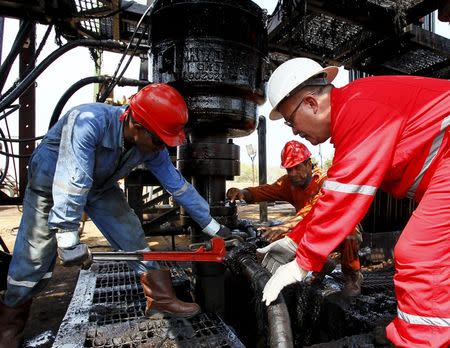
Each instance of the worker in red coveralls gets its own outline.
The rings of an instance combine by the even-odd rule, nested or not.
[[[263,301],[270,305],[286,285],[304,280],[308,271],[320,270],[328,255],[351,231],[367,212],[377,189],[381,188],[398,198],[407,196],[416,199],[418,205],[400,236],[394,252],[396,271],[394,278],[399,314],[386,328],[387,337],[398,347],[448,347],[450,343],[450,126],[450,81],[446,80],[411,76],[382,76],[359,79],[341,88],[335,88],[331,83],[338,71],[337,67],[323,67],[309,58],[295,58],[284,63],[275,70],[268,82],[268,96],[273,108],[270,115],[273,120],[283,118],[296,134],[316,145],[330,139],[335,148],[334,159],[322,188],[322,195],[310,213],[288,234],[298,245],[295,259],[279,268],[267,283],[263,292]]]
[[[319,198],[322,185],[326,178],[326,172],[320,168],[314,166],[311,160],[311,153],[305,145],[297,141],[293,140],[286,143],[281,153],[281,166],[286,169],[287,174],[281,177],[274,183],[241,189],[233,187],[227,191],[227,198],[232,201],[243,200],[248,203],[283,200],[292,204],[297,211],[296,215],[282,224],[276,226],[266,227],[262,230],[262,236],[272,243],[258,251],[265,254],[262,264],[272,273],[282,264],[294,259],[297,245],[291,238],[285,237],[310,211]],[[361,292],[362,277],[358,252],[361,236],[358,230],[354,229],[353,233],[348,236],[337,249],[341,254],[341,266],[345,281],[344,285],[343,294],[347,296],[358,296]],[[331,259],[316,277],[321,278],[336,267]],[[274,248],[280,251],[275,252]]]

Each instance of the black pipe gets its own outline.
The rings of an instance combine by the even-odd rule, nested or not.
[[[257,130],[258,134],[258,161],[259,181],[259,185],[267,184],[267,167],[266,144],[266,120],[264,116],[260,115],[259,118],[258,126]],[[268,219],[267,202],[262,202],[259,204],[260,218],[260,222],[267,222]]]
[[[17,56],[20,52],[25,42],[28,38],[30,33],[34,26],[34,22],[30,21],[26,21],[21,24],[19,31],[11,49],[3,64],[1,65],[0,70],[0,92],[2,91],[5,83],[6,83],[7,77],[14,62]]]
[[[4,111],[2,115],[0,116],[0,120],[4,119],[14,112],[17,111],[20,107],[20,105],[16,104],[12,106],[11,106],[9,111]]]
[[[149,3],[149,7],[145,10],[137,24],[133,33],[126,48],[123,53],[122,58],[121,58],[113,75],[113,78],[110,83],[105,89],[103,93],[99,95],[98,102],[104,102],[111,92],[116,84],[118,80],[122,78],[138,48],[144,35],[147,31],[151,21],[148,21],[138,40],[134,47],[134,49],[121,73],[116,77],[124,58],[128,51],[131,46],[131,43],[134,42],[134,38],[138,31],[143,21],[147,14],[151,12],[154,6],[154,1],[153,3]]]
[[[60,116],[62,110],[67,102],[74,93],[83,87],[89,84],[94,83],[103,83],[112,79],[112,77],[108,76],[91,76],[80,80],[71,86],[63,95],[59,100],[52,114],[49,125],[49,129],[57,122]],[[151,82],[144,80],[138,80],[125,78],[121,78],[118,82],[118,86],[145,86]]]
[[[256,246],[250,243],[243,243],[229,251],[225,259],[224,263],[232,272],[244,274],[251,284],[256,298],[261,299],[261,295],[264,288],[271,275],[256,259]],[[261,304],[266,310],[268,322],[268,345],[272,348],[293,348],[293,338],[288,310],[281,292],[276,301],[270,305],[266,307],[265,304]]]
[[[5,162],[5,166],[3,171],[0,170],[0,185],[2,184],[5,179],[6,178],[9,167],[9,154],[8,143],[5,141],[3,141],[3,142],[5,146],[5,153],[6,157]],[[0,134],[2,138],[5,138],[5,136],[4,132],[0,129]]]
[[[255,238],[258,236],[258,232],[256,227],[254,226],[252,221],[244,219],[240,219],[239,221],[238,219],[237,226],[236,224],[237,229],[242,230],[244,235],[246,235],[242,237],[251,238]]]
[[[63,54],[70,50],[79,46],[100,48],[101,49],[110,49],[123,50],[126,45],[122,43],[111,40],[79,39],[81,40],[70,41],[53,52],[48,56],[25,77],[17,86],[17,87],[0,101],[0,111],[4,110],[7,107],[15,100],[20,97],[44,70],[53,62]],[[141,45],[140,49],[147,51],[150,47]]]

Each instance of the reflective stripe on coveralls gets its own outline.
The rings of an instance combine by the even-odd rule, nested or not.
[[[14,279],[10,276],[8,275],[7,279],[7,283],[13,285],[17,286],[21,286],[31,288],[35,286],[38,282],[26,281],[18,281]],[[52,273],[54,272],[48,272],[41,278],[44,279],[48,279],[52,277]]]
[[[398,307],[397,309],[397,313],[400,318],[404,321],[410,324],[426,325],[435,326],[450,327],[450,318],[427,317],[408,314],[404,312],[402,312]]]
[[[322,186],[324,189],[328,189],[333,191],[345,193],[357,193],[367,195],[375,195],[377,188],[372,186],[364,185],[345,184],[334,181],[330,181],[326,180]]]
[[[186,181],[181,188],[175,192],[172,193],[173,196],[178,196],[184,193],[189,187],[188,183]]]
[[[429,167],[431,163],[436,156],[438,151],[442,144],[445,133],[446,128],[450,125],[450,115],[443,120],[441,126],[441,130],[440,132],[433,141],[430,151],[426,159],[422,168],[417,176],[414,181],[413,185],[409,189],[407,193],[407,197],[412,198],[414,197],[416,190],[424,175],[426,171]]]

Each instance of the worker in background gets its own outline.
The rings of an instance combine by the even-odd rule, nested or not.
[[[33,297],[45,287],[51,277],[57,255],[65,266],[90,264],[90,254],[88,246],[79,240],[78,227],[83,211],[87,213],[114,249],[127,251],[149,250],[139,218],[129,206],[117,182],[139,164],[143,164],[153,173],[160,183],[200,226],[205,234],[211,236],[228,237],[231,231],[211,217],[208,204],[172,164],[166,146],[178,146],[185,140],[184,127],[188,120],[188,110],[183,97],[173,88],[165,84],[153,84],[145,87],[131,98],[128,107],[113,106],[99,103],[85,104],[71,109],[50,130],[34,152],[29,162],[28,184],[23,203],[23,213],[7,278],[7,289],[0,300],[0,347],[18,347]],[[161,270],[156,262],[136,262],[128,263],[139,275],[147,301],[146,315],[151,316],[155,312],[186,318],[195,315],[201,311],[197,304],[184,302],[176,298],[170,276],[170,270]]]
[[[265,227],[261,235],[272,243],[264,248],[258,249],[258,251],[265,254],[262,264],[272,273],[282,264],[294,259],[297,245],[292,239],[286,236],[310,211],[319,198],[322,185],[326,178],[326,172],[314,165],[311,160],[311,153],[304,144],[294,140],[286,143],[281,153],[281,166],[286,169],[287,174],[279,178],[275,183],[263,185],[256,187],[248,187],[242,190],[235,188],[230,188],[227,192],[227,198],[232,201],[239,200],[244,200],[248,203],[282,200],[288,202],[294,206],[297,212],[295,216],[283,224],[271,227]],[[341,268],[345,278],[343,294],[347,296],[358,296],[361,292],[361,284],[363,276],[360,271],[360,263],[358,253],[361,235],[356,227],[353,232],[341,244],[337,249],[341,254]],[[335,265],[332,260],[328,260],[326,266],[315,276],[320,278],[333,270]]]
[[[335,148],[333,163],[328,172],[328,178],[322,186],[322,194],[314,208],[288,235],[298,244],[296,259],[280,267],[265,286],[263,300],[269,305],[286,285],[304,280],[307,272],[320,270],[328,255],[352,231],[352,227],[362,219],[372,202],[377,189],[381,188],[398,198],[408,196],[419,203],[398,240],[394,253],[396,272],[394,279],[399,314],[386,328],[387,337],[398,347],[448,347],[450,343],[450,120],[450,81],[446,80],[412,76],[381,76],[359,79],[341,88],[336,88],[331,84],[338,71],[337,67],[323,67],[309,58],[295,58],[284,63],[275,70],[268,82],[268,96],[272,106],[270,119],[283,119],[294,133],[316,145],[330,139]]]

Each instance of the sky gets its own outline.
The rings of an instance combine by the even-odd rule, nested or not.
[[[36,135],[42,135],[46,132],[50,118],[56,104],[64,92],[74,83],[82,78],[95,75],[94,65],[87,48],[75,48],[59,58],[37,78],[36,101]],[[280,162],[280,153],[282,148],[287,141],[294,139],[302,141],[299,137],[293,135],[291,129],[280,120],[272,121],[267,118],[271,108],[268,103],[264,103],[257,111],[259,115],[265,115],[267,122],[267,166],[278,166]],[[17,33],[18,27],[18,20],[6,19],[4,40],[2,52],[2,61],[4,60]],[[93,84],[83,88],[70,98],[63,111],[63,112],[73,106],[94,101]],[[251,144],[257,149],[257,131],[249,136],[234,139],[235,143],[241,147],[241,162],[252,163],[246,151],[246,145]],[[320,153],[323,161],[333,156],[333,147],[328,142],[318,146],[313,146],[306,141],[303,141],[308,147],[315,158],[320,162]],[[112,75],[121,56],[113,53],[105,52],[103,59],[102,73]],[[52,33],[37,62],[39,62],[56,49],[57,47],[54,41],[54,34]],[[139,71],[139,59],[134,58],[124,77],[137,78]],[[340,67],[340,71],[333,83],[336,87],[340,87],[348,83],[348,72]],[[258,5],[267,10],[268,14],[272,13],[278,0],[254,0]],[[115,91],[115,98],[119,99],[123,96],[128,96],[136,92],[136,88],[126,87],[117,87]],[[436,20],[436,33],[450,38],[450,28],[448,23],[442,23]],[[13,136],[17,134],[17,127],[18,113],[8,116],[9,124]],[[8,89],[17,77],[18,66],[17,62],[11,71],[4,90]],[[37,33],[37,44],[42,40],[46,27],[38,26]],[[0,121],[0,128],[4,129],[4,121]],[[141,0],[140,2],[146,3],[146,0]],[[0,161],[0,167],[4,164]]]

